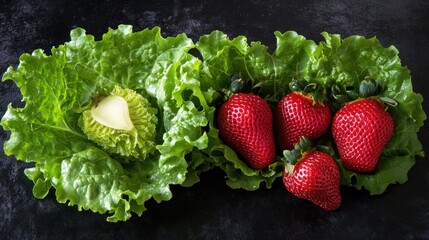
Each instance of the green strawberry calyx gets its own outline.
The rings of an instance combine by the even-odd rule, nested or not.
[[[230,79],[230,85],[229,89],[225,89],[225,90],[229,96],[235,93],[253,93],[253,94],[261,96],[265,101],[270,102],[279,102],[276,98],[276,92],[277,92],[275,88],[274,89],[275,94],[271,95],[262,95],[261,90],[264,85],[268,85],[274,82],[270,80],[258,81],[255,85],[255,81],[252,79],[242,77],[241,73],[237,73],[239,74],[234,74]]]
[[[296,144],[295,143],[294,149],[290,150],[285,150],[283,151],[283,155],[284,155],[282,159],[285,163],[285,171],[290,174],[292,175],[295,164],[299,162],[300,160],[304,159],[306,155],[313,147],[312,142],[308,139],[305,137],[301,137],[300,142]]]
[[[330,95],[333,100],[337,103],[341,105],[347,103],[369,98],[378,99],[382,103],[390,107],[395,107],[399,104],[397,101],[391,98],[380,96],[383,92],[384,88],[381,82],[375,80],[369,76],[366,76],[361,82],[357,89],[353,86],[346,86],[344,87],[337,85],[332,86]]]
[[[247,78],[243,78],[240,73],[232,75],[229,79],[229,87],[217,91],[216,99],[214,102],[214,106],[219,106],[230,99],[234,94],[239,93],[253,93],[257,95],[258,95],[259,89],[261,88],[262,84],[261,82],[257,84],[254,85],[252,80]]]
[[[307,138],[303,136],[298,143],[294,145],[294,149],[290,150],[284,150],[283,152],[283,156],[281,159],[285,164],[284,169],[285,167],[285,172],[289,173],[287,174],[292,174],[295,166],[298,162],[306,158],[306,157],[309,152],[314,150],[317,151],[323,152],[331,156],[334,156],[335,154],[334,150],[333,150],[332,146],[328,146],[324,145],[314,144]]]
[[[289,87],[292,92],[297,92],[302,94],[312,99],[313,101],[313,105],[317,104],[318,103],[324,105],[326,98],[326,90],[323,88],[318,84],[314,82],[308,82],[310,81],[304,79],[300,80],[296,79],[291,79],[293,80],[289,83]]]
[[[232,94],[235,93],[244,92],[248,92],[252,91],[252,81],[248,80],[250,79],[243,78],[239,75],[234,74],[230,79],[230,88],[226,91],[230,91]]]

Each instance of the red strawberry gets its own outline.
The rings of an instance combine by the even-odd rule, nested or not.
[[[275,149],[273,129],[273,121],[272,112],[269,105],[259,96],[249,93],[236,93],[226,102],[219,108],[216,119],[220,137],[224,142],[239,154],[247,161],[248,165],[256,169],[260,169],[264,168],[273,162],[275,158]]]
[[[299,142],[299,139],[303,136],[311,140],[319,139],[329,128],[331,119],[331,112],[329,106],[326,105],[319,102],[315,102],[312,97],[303,94],[298,92],[292,92],[281,99],[276,109],[276,115],[277,143],[280,149],[280,150],[289,149],[293,149],[294,145]]]
[[[313,149],[302,152],[298,155],[298,159],[294,166],[293,164],[287,163],[283,172],[283,181],[284,185],[288,191],[299,198],[308,200],[325,210],[329,211],[338,209],[341,205],[340,182],[340,175],[338,167],[332,157],[325,153]],[[289,157],[285,154],[286,158]]]
[[[334,140],[337,146],[340,157],[346,169],[359,172],[370,172],[374,170],[384,147],[389,142],[394,130],[394,121],[392,117],[386,110],[385,106],[380,100],[373,98],[361,99],[348,103],[335,114],[332,125],[332,132]]]

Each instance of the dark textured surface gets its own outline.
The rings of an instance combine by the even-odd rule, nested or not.
[[[115,224],[107,223],[104,216],[87,212],[78,212],[75,208],[57,203],[52,192],[45,200],[37,200],[32,195],[32,184],[23,173],[26,164],[4,155],[2,145],[9,135],[0,128],[0,239],[216,239],[429,239],[429,162],[421,157],[409,174],[409,181],[403,185],[392,186],[381,196],[369,196],[367,192],[342,187],[343,203],[339,211],[327,213],[306,202],[296,199],[286,192],[278,180],[270,190],[263,189],[253,192],[229,189],[224,183],[222,173],[216,170],[203,174],[201,182],[190,188],[173,187],[174,198],[170,201],[159,204],[152,202],[147,203],[148,210],[140,218],[135,216],[128,222]],[[165,1],[155,0],[124,3],[120,1],[60,1],[0,0],[0,72],[4,72],[8,66],[17,66],[20,54],[39,48],[49,52],[50,48],[68,41],[70,29],[78,26],[84,28],[99,39],[108,27],[116,28],[121,23],[132,24],[136,30],[159,25],[165,35],[174,35],[184,32],[195,41],[200,36],[218,28],[231,36],[245,35],[251,40],[258,40],[273,48],[275,44],[274,31],[294,30],[310,39],[321,40],[319,33],[325,31],[346,36],[357,34],[369,37],[376,36],[384,46],[394,45],[399,49],[402,63],[410,68],[415,90],[423,94],[425,99],[429,99],[429,88],[427,84],[427,71],[429,64],[429,2],[425,0],[339,1],[326,0],[296,1],[217,1],[213,0],[191,1]],[[0,117],[3,113],[10,102],[16,107],[20,104],[19,90],[10,82],[0,83]],[[429,132],[427,127],[423,127],[419,135],[427,154],[429,152]],[[427,113],[428,106],[425,101],[424,106]]]

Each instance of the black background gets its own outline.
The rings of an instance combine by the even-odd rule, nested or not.
[[[409,174],[409,180],[406,184],[390,186],[382,196],[369,196],[368,192],[342,187],[343,202],[341,208],[334,212],[326,212],[292,196],[285,190],[280,181],[276,181],[272,189],[262,189],[252,192],[230,189],[225,185],[222,171],[213,170],[202,175],[201,182],[189,188],[173,186],[173,200],[159,204],[149,200],[147,210],[141,217],[134,216],[129,221],[112,224],[105,221],[106,216],[87,212],[78,212],[76,208],[57,203],[53,191],[43,200],[37,200],[32,195],[32,183],[23,174],[26,164],[16,161],[14,157],[6,157],[3,152],[3,142],[10,136],[0,126],[0,239],[214,239],[429,239],[429,161],[420,157]],[[202,35],[218,29],[233,37],[244,35],[251,41],[261,41],[273,50],[275,46],[274,31],[294,30],[308,38],[318,42],[322,40],[320,32],[338,33],[345,37],[352,35],[376,36],[384,46],[394,45],[399,49],[402,63],[411,70],[415,90],[429,100],[429,88],[427,83],[429,64],[429,1],[424,0],[342,1],[313,0],[309,1],[219,1],[213,0],[191,1],[164,1],[158,0],[129,2],[115,1],[40,1],[20,0],[10,1],[0,0],[0,72],[5,72],[8,66],[17,66],[20,54],[40,48],[49,53],[52,46],[57,46],[69,40],[69,30],[80,26],[99,40],[109,27],[115,28],[120,24],[133,24],[135,32],[147,27],[160,26],[165,36],[174,36],[183,32],[195,41]],[[0,117],[4,114],[7,104],[21,105],[19,91],[12,81],[0,83]],[[424,146],[425,152],[429,154],[428,140],[429,132],[426,126],[420,130],[419,137]],[[426,101],[423,106],[427,113],[428,107]]]

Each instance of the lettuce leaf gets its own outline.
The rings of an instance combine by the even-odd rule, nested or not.
[[[220,31],[215,31],[200,38],[196,45],[203,58],[201,85],[203,90],[223,91],[229,87],[231,76],[236,75],[251,80],[253,84],[263,84],[259,94],[269,100],[273,100],[272,104],[290,91],[288,85],[293,78],[314,81],[329,89],[334,83],[344,87],[349,86],[356,87],[365,76],[370,76],[376,80],[380,80],[386,89],[380,96],[392,98],[398,101],[398,107],[389,110],[395,121],[395,131],[391,140],[384,150],[377,168],[372,174],[362,174],[348,171],[343,167],[338,155],[336,157],[341,170],[342,184],[355,187],[359,189],[365,188],[372,194],[382,194],[389,184],[406,183],[408,170],[414,165],[416,156],[423,156],[422,146],[416,135],[427,116],[422,109],[422,95],[413,92],[410,71],[401,65],[397,49],[392,46],[386,48],[381,45],[376,38],[366,39],[361,36],[353,36],[343,39],[339,35],[322,33],[326,40],[317,44],[292,31],[283,33],[275,32],[277,40],[277,46],[272,54],[268,53],[267,47],[258,42],[252,42],[249,46],[245,37],[241,36],[231,39]],[[226,171],[227,184],[232,188],[257,189],[263,181],[268,188],[279,175],[282,169],[278,159],[272,166],[264,170],[254,170],[247,167],[243,160],[238,157],[232,149],[222,143],[218,136],[218,129],[213,125],[214,112],[209,112],[210,123],[209,140],[210,150],[206,153],[215,161],[215,165]],[[329,146],[334,146],[332,139],[328,136],[322,139],[317,143]],[[216,107],[217,102],[208,100]]]
[[[201,72],[201,89],[212,93],[209,102],[216,107],[218,97],[215,93],[224,91],[229,88],[231,76],[238,76],[251,80],[252,84],[262,84],[259,94],[268,99],[272,99],[282,95],[290,88],[288,86],[293,77],[304,77],[308,75],[309,63],[312,53],[316,48],[316,44],[293,31],[282,34],[276,31],[278,46],[273,55],[268,53],[268,48],[259,42],[252,42],[249,46],[244,35],[230,40],[227,35],[219,31],[215,31],[210,34],[201,37],[196,45],[203,58],[203,64]],[[280,160],[280,156],[268,168],[261,170],[255,170],[251,168],[229,147],[222,142],[219,138],[218,130],[214,124],[215,111],[208,112],[210,129],[209,134],[209,148],[202,150],[214,161],[214,165],[225,171],[227,185],[233,188],[242,188],[248,190],[257,190],[263,182],[267,188],[271,187],[275,179],[281,175],[283,164]]]
[[[110,215],[107,220],[112,222],[125,221],[131,217],[131,213],[141,214],[145,209],[144,204],[150,197],[158,201],[169,200],[172,196],[169,185],[183,183],[190,167],[188,154],[208,146],[208,138],[202,129],[207,125],[208,121],[205,116],[205,111],[208,106],[200,88],[198,79],[201,61],[187,53],[194,46],[193,42],[183,34],[173,37],[162,38],[160,28],[146,29],[135,33],[130,25],[121,25],[116,29],[109,29],[98,42],[92,35],[87,35],[84,29],[78,28],[71,31],[71,40],[51,50],[52,54],[48,55],[38,48],[31,54],[21,54],[19,66],[15,69],[10,67],[3,76],[3,80],[13,80],[20,89],[25,103],[24,108],[15,108],[10,105],[0,122],[4,129],[11,131],[10,139],[5,142],[4,148],[6,155],[14,155],[18,160],[34,163],[34,167],[25,170],[25,174],[34,182],[33,195],[38,198],[44,198],[53,186],[58,201],[82,209]],[[121,157],[114,154],[109,154],[88,139],[82,132],[78,125],[79,114],[95,94],[102,92],[110,92],[116,85],[136,91],[150,101],[152,107],[158,108],[157,116],[160,122],[157,127],[156,152],[141,161],[133,162],[121,161]],[[196,175],[209,169],[211,165],[193,161],[191,172],[195,175],[193,184],[198,180]]]
[[[322,33],[325,40],[320,43],[314,53],[314,58],[311,59],[311,68],[309,75],[311,79],[329,87],[335,83],[344,87],[349,86],[356,88],[365,75],[381,82],[385,90],[379,96],[395,99],[399,106],[388,109],[395,121],[394,133],[389,143],[384,149],[376,170],[370,174],[361,174],[348,171],[341,166],[342,184],[351,185],[359,189],[364,188],[368,190],[371,195],[383,193],[390,184],[407,182],[407,174],[410,168],[414,165],[416,156],[424,157],[422,145],[418,139],[417,133],[422,126],[426,116],[422,108],[423,99],[420,94],[413,92],[412,83],[409,69],[401,65],[398,51],[393,45],[385,49],[375,37],[367,39],[362,36],[352,36],[342,39],[341,35]]]
[[[422,95],[413,92],[410,71],[402,65],[396,48],[392,46],[385,48],[374,38],[367,39],[361,36],[353,36],[343,39],[339,35],[323,33],[325,40],[318,44],[292,31],[283,33],[274,32],[278,44],[272,54],[268,52],[268,47],[259,42],[247,43],[246,37],[241,36],[231,39],[219,30],[203,36],[195,44],[183,34],[173,37],[163,38],[158,27],[133,33],[131,25],[121,25],[116,29],[109,29],[99,41],[79,27],[71,31],[71,40],[62,45],[52,48],[50,56],[39,48],[31,54],[22,54],[17,69],[10,67],[3,75],[3,81],[13,80],[20,89],[25,103],[23,108],[15,108],[10,104],[0,123],[4,129],[11,132],[10,139],[3,144],[6,155],[14,155],[18,160],[35,164],[24,172],[34,182],[33,196],[44,199],[54,188],[57,201],[85,210],[109,215],[107,220],[113,222],[128,220],[134,214],[141,215],[146,209],[144,204],[149,198],[159,202],[171,199],[170,185],[175,184],[190,186],[198,182],[200,173],[218,167],[225,172],[226,184],[234,189],[241,188],[253,191],[264,185],[269,189],[282,172],[283,166],[280,153],[274,163],[262,170],[253,170],[229,147],[222,142],[214,122],[216,110],[222,98],[222,92],[229,88],[231,77],[236,76],[247,79],[261,87],[259,93],[274,106],[279,99],[289,91],[289,83],[293,78],[314,81],[328,88],[334,84],[356,87],[365,76],[380,80],[386,89],[380,96],[394,98],[400,105],[389,110],[395,121],[395,129],[393,137],[382,153],[379,164],[373,173],[365,174],[348,171],[344,168],[337,154],[336,158],[341,172],[341,184],[361,189],[365,188],[372,194],[382,194],[390,184],[406,182],[409,169],[414,165],[416,156],[425,156],[417,134],[427,117],[422,108]],[[96,94],[110,92],[115,86],[136,91],[150,102],[151,106],[157,109],[156,152],[135,161],[127,161],[117,154],[110,154],[86,137],[77,123],[81,113]],[[319,143],[335,148],[332,139],[328,136],[321,139]],[[188,52],[195,47],[201,53],[202,61]]]

